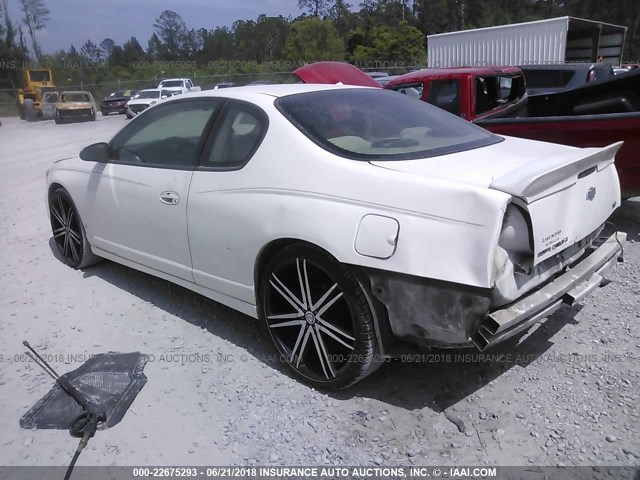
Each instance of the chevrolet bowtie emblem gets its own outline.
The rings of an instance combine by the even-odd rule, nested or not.
[[[596,188],[594,187],[590,187],[587,192],[586,195],[586,200],[591,201],[595,198],[596,192]]]

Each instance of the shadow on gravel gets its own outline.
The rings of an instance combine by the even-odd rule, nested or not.
[[[640,197],[623,202],[620,208],[614,213],[610,219],[610,222],[614,225],[607,225],[606,231],[613,231],[614,227],[619,230],[627,233],[627,240],[631,240],[635,242],[640,242]]]
[[[575,317],[582,307],[578,306],[570,308],[563,307],[550,317],[543,324],[533,327],[530,331],[480,353],[475,349],[432,349],[430,353],[408,354],[392,361],[382,367],[373,375],[345,392],[331,393],[334,398],[343,398],[355,396],[373,398],[386,403],[410,410],[428,408],[440,412],[456,404],[512,368],[525,368],[542,355],[553,345],[551,338],[559,332],[566,324],[577,324]]]
[[[250,354],[261,360],[272,360],[265,362],[274,367],[277,362],[273,361],[275,356],[268,339],[257,321],[252,318],[180,286],[164,280],[110,261],[104,261],[83,271],[85,278],[96,276],[133,295],[144,301],[152,304],[161,310],[199,327],[244,349]]]
[[[156,277],[110,261],[106,260],[83,270],[83,276],[87,278],[95,276],[133,295],[141,300],[152,304],[162,311],[195,325],[246,350],[250,354],[274,368],[279,367],[270,339],[259,323],[254,319],[180,286]],[[49,246],[54,256],[62,263],[65,263],[52,238],[49,239]],[[280,370],[286,372],[284,364]],[[147,353],[158,353],[150,351]]]

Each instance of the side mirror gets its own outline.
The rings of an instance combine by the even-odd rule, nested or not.
[[[100,142],[88,146],[82,149],[79,156],[82,160],[87,161],[100,163],[104,163],[108,162],[108,144],[104,142]]]
[[[162,99],[168,98],[168,96],[166,95],[162,95],[161,98]]]

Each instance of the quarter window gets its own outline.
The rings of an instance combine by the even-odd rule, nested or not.
[[[224,116],[211,143],[206,150],[202,166],[210,168],[233,169],[242,167],[248,162],[260,143],[266,130],[266,121],[263,115],[251,108],[240,105],[231,105],[224,111]]]
[[[110,159],[117,163],[135,164],[171,168],[187,168],[194,167],[197,161],[198,146],[207,125],[212,116],[220,107],[222,101],[215,99],[190,99],[182,101],[176,101],[155,107],[143,113],[113,139],[110,145]]]

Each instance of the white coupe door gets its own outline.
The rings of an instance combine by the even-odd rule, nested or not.
[[[110,163],[96,165],[90,181],[88,206],[92,222],[87,228],[92,245],[132,261],[193,282],[192,268],[187,231],[187,200],[191,177],[211,122],[220,104],[220,100],[200,98],[176,101],[157,106],[140,116],[118,134],[110,144]]]
[[[250,215],[251,205],[246,204],[253,197],[240,193],[249,185],[245,166],[258,148],[265,134],[268,122],[264,112],[248,104],[229,100],[221,112],[213,132],[204,149],[201,163],[194,173],[189,193],[188,218],[189,238],[193,263],[193,272],[195,283],[251,305],[255,303],[253,288],[253,267],[256,236],[253,226],[257,220]],[[242,309],[237,304],[235,308]]]

